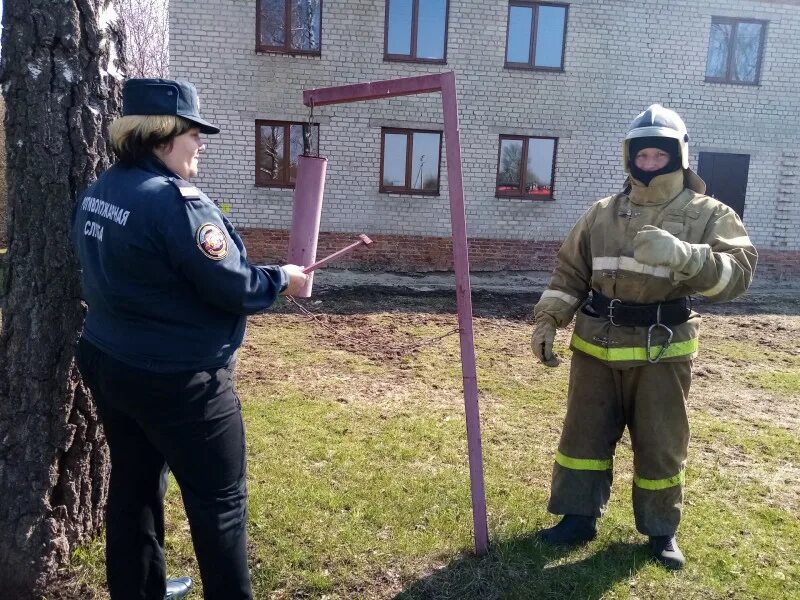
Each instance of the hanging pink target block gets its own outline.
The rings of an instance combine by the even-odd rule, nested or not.
[[[298,157],[296,182],[293,199],[292,225],[290,235],[287,263],[305,266],[312,265],[316,260],[316,255],[320,224],[327,164],[327,158],[302,155]],[[306,298],[310,297],[313,284],[313,272],[309,274],[306,284],[295,297]]]

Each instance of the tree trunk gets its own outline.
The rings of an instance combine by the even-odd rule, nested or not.
[[[69,235],[72,208],[79,194],[110,164],[106,128],[119,109],[121,82],[118,72],[119,40],[111,0],[15,0],[5,3],[0,81],[6,100],[9,292],[3,310],[0,334],[0,597],[22,600],[40,597],[77,544],[98,532],[103,520],[110,457],[92,404],[75,368],[74,351],[82,322],[78,270]]]

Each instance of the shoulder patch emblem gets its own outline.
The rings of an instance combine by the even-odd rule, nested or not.
[[[227,238],[221,228],[212,223],[205,223],[198,228],[196,234],[196,242],[198,247],[205,256],[213,260],[221,260],[227,256],[228,250]]]

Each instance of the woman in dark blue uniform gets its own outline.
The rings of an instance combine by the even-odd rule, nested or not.
[[[107,508],[106,561],[109,590],[113,600],[183,598],[192,584],[188,577],[166,582],[164,552],[164,496],[169,468],[180,486],[202,578],[205,600],[252,599],[246,548],[245,440],[240,404],[232,383],[235,354],[243,339],[246,316],[267,309],[280,294],[296,294],[307,279],[299,266],[256,266],[247,261],[245,248],[233,227],[210,200],[188,181],[197,175],[199,155],[206,149],[200,134],[216,134],[220,130],[200,117],[196,89],[187,82],[132,78],[123,88],[123,116],[111,125],[111,141],[120,161],[101,175],[78,201],[71,235],[82,267],[83,294],[88,310],[77,353],[78,365],[96,403],[110,448],[112,470]]]

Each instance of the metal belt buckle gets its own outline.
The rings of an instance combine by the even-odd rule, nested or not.
[[[608,311],[607,315],[610,322],[613,326],[620,326],[620,324],[614,321],[614,312],[615,304],[620,304],[623,302],[619,299],[615,298],[609,301],[608,307]]]
[[[646,351],[647,363],[654,364],[658,363],[671,343],[673,336],[673,331],[666,325],[661,322],[661,304],[659,303],[657,308],[656,323],[652,324],[648,329]],[[653,359],[651,350],[652,344],[652,336],[654,331],[659,328],[664,330],[667,334],[667,339],[662,345],[660,351]]]

